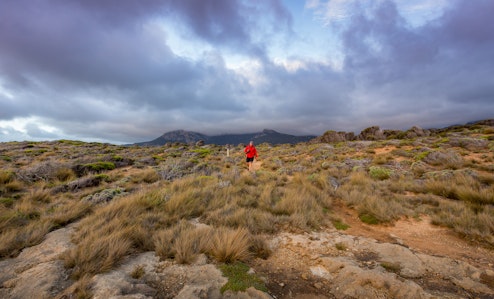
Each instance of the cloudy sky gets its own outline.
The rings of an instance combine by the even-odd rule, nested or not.
[[[182,129],[211,134],[255,132],[267,128],[290,134],[321,134],[327,130],[359,131],[375,124],[384,129],[406,129],[412,126],[437,127],[494,117],[494,0],[133,0],[0,0],[0,141],[72,139],[116,143],[130,143],[151,140],[168,131]]]

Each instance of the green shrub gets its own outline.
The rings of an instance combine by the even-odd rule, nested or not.
[[[430,153],[430,151],[424,151],[419,153],[415,156],[414,160],[415,159],[417,161],[421,161],[427,157]]]
[[[198,149],[195,149],[191,151],[198,154],[198,157],[203,158],[211,154],[211,150],[206,148],[202,148]]]
[[[369,174],[373,179],[384,180],[389,179],[392,174],[392,170],[385,168],[373,166],[372,165],[369,169]]]
[[[111,170],[115,169],[116,165],[112,162],[104,162],[100,161],[95,163],[85,164],[84,167],[90,170],[95,172],[99,172],[105,170]]]
[[[112,155],[112,160],[117,162],[125,160],[124,159],[123,157],[118,155],[114,155],[113,157]]]
[[[228,281],[221,289],[221,294],[228,290],[236,292],[240,291],[244,291],[250,287],[253,287],[264,292],[268,291],[262,279],[257,276],[253,274],[248,274],[249,268],[245,263],[237,262],[233,264],[225,264],[217,266],[228,279]]]
[[[381,222],[375,217],[377,216],[368,213],[364,213],[364,214],[359,215],[359,219],[363,222],[367,224],[378,224]]]
[[[1,155],[0,158],[0,160],[2,160],[7,162],[11,162],[12,160],[12,158],[8,156],[4,155]]]
[[[345,230],[349,228],[350,227],[349,225],[344,223],[339,220],[335,220],[337,221],[333,221],[333,223],[334,227],[338,230]]]

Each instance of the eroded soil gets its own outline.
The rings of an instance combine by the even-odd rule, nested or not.
[[[444,298],[494,298],[494,271],[494,252],[490,249],[480,247],[461,238],[446,228],[436,226],[431,224],[429,218],[425,216],[419,219],[403,219],[398,221],[393,225],[386,226],[380,225],[367,225],[359,220],[356,212],[338,203],[334,211],[350,228],[328,236],[324,232],[300,235],[290,234],[282,234],[271,257],[266,260],[258,260],[253,264],[253,268],[266,279],[270,295],[276,298],[338,298],[334,295],[339,286],[333,284],[331,274],[325,272],[324,263],[325,258],[350,257],[355,259],[361,269],[373,269],[379,266],[379,256],[375,252],[359,251],[353,248],[347,248],[342,241],[341,247],[335,246],[336,241],[328,242],[327,237],[332,238],[342,236],[375,240],[379,243],[397,244],[406,248],[417,254],[423,254],[428,256],[449,258],[458,262],[462,261],[490,274],[480,274],[480,281],[491,289],[492,293],[483,293],[473,289],[464,288],[453,279],[437,273],[427,273],[419,277],[409,279],[429,293]],[[381,294],[381,298],[391,298],[388,294]],[[393,273],[393,268],[388,270]]]

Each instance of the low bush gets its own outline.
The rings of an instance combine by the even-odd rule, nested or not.
[[[424,162],[434,166],[441,166],[447,169],[456,169],[461,168],[464,162],[463,158],[457,153],[454,151],[451,150],[447,151],[434,151],[429,153],[422,159]]]
[[[15,177],[15,176],[14,172],[10,171],[0,171],[0,185],[4,185],[13,181]]]
[[[104,170],[112,170],[116,168],[115,163],[111,162],[105,162],[99,161],[101,162],[97,162],[83,165],[83,168],[89,171],[96,172],[100,172]]]
[[[253,287],[264,292],[269,291],[265,285],[263,280],[254,274],[248,273],[250,267],[245,264],[240,262],[237,262],[233,264],[227,264],[219,265],[218,267],[222,272],[224,276],[228,278],[228,281],[220,290],[222,294],[228,290],[235,292],[244,291],[248,289],[249,287]]]
[[[369,174],[373,179],[384,180],[389,179],[392,174],[392,170],[385,168],[373,166],[372,165],[369,169]]]
[[[344,223],[340,220],[337,220],[333,221],[333,223],[334,227],[338,230],[345,230],[351,227],[349,225]]]

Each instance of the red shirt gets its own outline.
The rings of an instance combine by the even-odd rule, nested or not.
[[[249,158],[258,157],[256,148],[252,145],[247,145],[244,150],[245,154],[246,152],[246,157]]]

